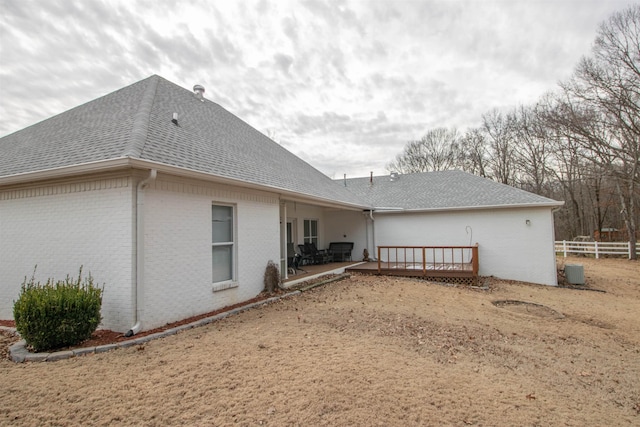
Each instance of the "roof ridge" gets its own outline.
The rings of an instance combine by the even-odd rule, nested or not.
[[[159,77],[155,74],[148,78],[149,83],[142,98],[138,109],[134,117],[131,134],[130,143],[126,148],[123,154],[126,157],[140,157],[146,143],[152,106],[156,95]]]

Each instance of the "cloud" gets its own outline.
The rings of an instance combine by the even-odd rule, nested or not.
[[[482,114],[494,108],[508,108],[533,102],[570,75],[578,59],[589,52],[598,24],[614,11],[631,4],[628,0],[605,2],[593,0],[551,2],[444,0],[415,1],[301,0],[247,0],[240,2],[212,2],[208,0],[89,0],[81,2],[61,0],[3,1],[0,19],[0,135],[5,135],[156,73],[190,90],[195,83],[205,85],[208,97],[257,128],[274,133],[283,145],[328,174],[366,175],[371,170],[384,174],[384,166],[400,152],[407,141],[420,138],[429,128],[478,126]]]
[[[294,45],[298,43],[298,26],[297,21],[292,17],[288,16],[282,19],[282,29],[285,35],[292,41]]]
[[[276,65],[284,74],[288,74],[291,67],[293,63],[293,57],[290,56],[285,54],[279,53],[278,53],[274,55],[275,66]]]

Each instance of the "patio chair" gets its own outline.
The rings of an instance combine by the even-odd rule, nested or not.
[[[314,243],[306,243],[298,245],[298,246],[302,255],[302,264],[322,264],[328,262],[329,258],[329,254],[325,251],[319,251]]]
[[[295,248],[293,243],[287,243],[287,262],[288,272],[292,274],[296,274],[298,270],[306,273],[307,272],[299,267],[301,260],[301,255],[296,252]]]
[[[305,243],[305,247],[308,247],[308,251],[311,255],[313,257],[314,263],[319,264],[324,264],[328,263],[331,259],[330,254],[325,250],[318,250],[315,243]]]
[[[353,249],[354,243],[352,242],[331,242],[329,246],[329,252],[332,257],[334,262],[341,261],[339,262],[352,261],[351,253]]]
[[[310,248],[306,247],[306,245],[304,244],[299,244],[298,246],[300,253],[300,260],[299,265],[313,264],[314,262],[314,258],[311,252]]]

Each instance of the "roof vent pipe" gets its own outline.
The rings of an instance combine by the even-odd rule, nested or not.
[[[199,99],[202,101],[204,101],[204,95],[205,89],[203,86],[196,84],[195,86],[194,84],[193,90],[197,99]]]

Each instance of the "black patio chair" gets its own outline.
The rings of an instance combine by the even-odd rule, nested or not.
[[[314,258],[311,252],[311,249],[306,246],[306,244],[299,244],[298,246],[300,253],[300,260],[299,265],[313,264],[314,262]]]
[[[287,243],[287,266],[289,270],[292,274],[296,274],[298,270],[306,273],[306,271],[299,267],[302,260],[301,254],[296,253],[295,248],[293,243]]]
[[[305,243],[305,247],[308,247],[307,252],[313,257],[314,263],[319,264],[325,264],[329,262],[331,258],[329,253],[325,250],[319,250],[314,243]]]

